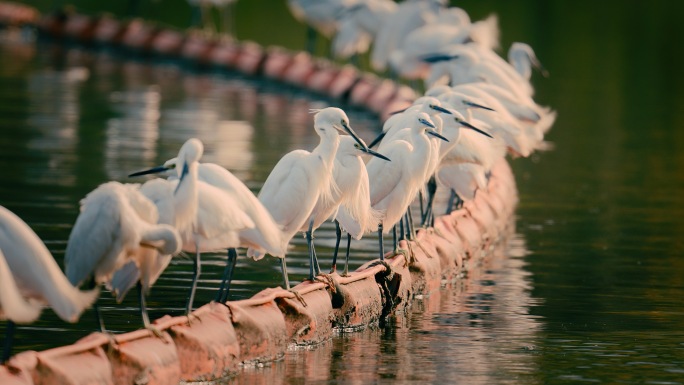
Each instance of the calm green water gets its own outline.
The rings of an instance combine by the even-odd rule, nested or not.
[[[530,42],[551,74],[551,79],[534,78],[538,101],[559,110],[559,118],[548,138],[557,144],[554,151],[512,162],[518,183],[517,233],[469,287],[446,289],[416,304],[386,329],[372,329],[335,338],[314,350],[289,352],[283,360],[266,368],[248,369],[235,382],[298,383],[305,379],[327,382],[413,381],[440,383],[574,383],[585,382],[640,384],[684,383],[684,240],[684,154],[684,75],[684,35],[679,27],[684,3],[663,1],[641,2],[459,1],[475,20],[494,10],[499,14],[504,46],[515,40]],[[46,242],[57,259],[61,259],[79,199],[99,183],[112,179],[122,180],[129,171],[156,164],[172,156],[187,137],[198,136],[208,145],[205,160],[222,164],[257,189],[279,157],[291,148],[313,148],[308,107],[321,105],[317,97],[277,85],[237,77],[189,71],[172,63],[146,61],[111,52],[45,44],[23,46],[2,44],[0,52],[0,165],[3,172],[0,202],[24,218]],[[280,1],[238,1],[237,35],[267,43],[293,46],[303,41],[303,29],[289,20]],[[72,341],[95,328],[89,312],[77,326],[64,325],[46,310],[39,323],[19,330],[17,350],[40,349]],[[153,316],[181,312],[190,261],[179,260],[152,291]],[[241,258],[232,298],[243,298],[278,281],[278,271],[272,260],[253,263]],[[112,330],[123,331],[139,326],[133,297],[118,306],[105,296],[105,316]],[[221,268],[221,256],[212,256],[201,286],[198,303],[211,299]],[[373,117],[359,112],[350,116],[355,128],[367,139],[378,126]],[[142,13],[179,25],[182,17],[168,9],[143,5]],[[297,244],[291,258],[293,279],[302,279],[306,272],[302,243]],[[372,240],[358,244],[357,263],[374,256]],[[282,22],[290,33],[271,33],[260,20]],[[318,234],[322,246],[331,245],[330,227]]]

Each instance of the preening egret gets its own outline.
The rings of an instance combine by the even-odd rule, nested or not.
[[[305,231],[309,248],[310,280],[314,280],[314,270],[317,265],[311,233],[314,224],[313,210],[320,198],[324,202],[333,200],[333,194],[337,191],[332,175],[333,164],[340,140],[338,132],[348,132],[365,151],[369,149],[350,127],[348,118],[342,109],[329,107],[315,112],[314,119],[314,129],[321,139],[314,151],[296,150],[285,155],[274,167],[264,184],[258,196],[260,200],[283,230],[283,239],[288,242],[298,231]],[[285,259],[281,258],[285,285],[289,289]],[[249,248],[248,254],[256,259],[264,254]]]
[[[24,221],[4,207],[0,206],[0,276],[0,317],[9,321],[2,360],[7,359],[10,353],[14,322],[25,323],[34,321],[40,314],[40,304],[47,303],[62,320],[72,323],[77,321],[83,311],[93,303],[99,294],[99,290],[81,291],[71,285],[45,245]]]
[[[319,198],[312,212],[313,222],[312,232],[320,226],[324,221],[337,216],[341,212],[345,213],[335,220],[337,237],[332,270],[336,270],[336,261],[341,235],[340,225],[348,234],[347,250],[345,270],[344,275],[348,272],[348,261],[350,242],[352,235],[359,240],[366,231],[375,231],[381,214],[371,208],[370,202],[368,174],[361,155],[366,153],[388,161],[389,159],[372,150],[363,148],[351,137],[345,136],[340,138],[340,143],[334,160],[333,171],[333,182],[338,188],[332,192],[332,199]]]
[[[115,273],[129,262],[139,266],[151,263],[158,255],[173,255],[180,251],[181,239],[176,229],[168,225],[157,225],[158,213],[155,205],[140,192],[137,185],[125,185],[118,182],[108,182],[99,186],[87,195],[81,202],[80,213],[71,231],[65,254],[65,269],[67,277],[72,284],[79,286],[86,282],[91,286],[98,284],[110,284]],[[141,313],[145,327],[150,327],[144,300],[144,291],[140,290]],[[104,332],[104,324],[98,311],[97,314],[100,326]],[[149,278],[145,288],[149,289]]]
[[[220,189],[231,197],[234,208],[241,211],[250,218],[255,226],[242,229],[238,233],[240,247],[250,247],[262,253],[266,253],[278,257],[284,257],[287,247],[287,241],[284,242],[281,229],[275,222],[269,212],[247,186],[229,171],[219,165],[211,163],[198,163],[198,180]],[[228,296],[230,283],[237,255],[237,250],[233,248],[228,251],[228,259],[223,281],[221,285],[222,289],[217,295],[217,301],[225,302]],[[143,185],[142,191],[159,206],[170,199],[167,188],[167,197],[160,196],[158,187],[152,190],[152,186],[161,185],[160,181],[152,180]],[[154,173],[176,173],[177,163],[177,158],[172,158],[164,163],[164,165],[147,170],[131,174],[130,176],[136,176]],[[173,217],[160,223],[174,224]],[[164,211],[173,213],[173,204]],[[200,190],[200,206],[203,205],[202,190]],[[155,194],[156,197],[149,196]],[[149,184],[150,188],[146,188]]]
[[[426,112],[405,112],[407,116],[413,116],[413,122],[406,121],[406,128],[393,135],[391,140],[382,142],[378,150],[394,161],[388,162],[373,158],[366,165],[371,182],[370,186],[371,206],[382,213],[381,222],[378,229],[380,250],[380,260],[384,259],[383,234],[387,232],[400,220],[419,191],[424,187],[425,177],[432,149],[430,141],[426,134],[447,140],[435,131],[435,126]]]

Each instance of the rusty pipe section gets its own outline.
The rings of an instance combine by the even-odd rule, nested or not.
[[[221,379],[237,372],[241,366],[278,360],[291,345],[314,345],[331,338],[335,331],[353,331],[384,320],[386,316],[410,306],[412,299],[439,289],[442,283],[464,278],[468,270],[480,263],[492,246],[508,233],[517,199],[515,180],[507,161],[502,161],[493,168],[487,191],[480,191],[474,200],[448,215],[436,218],[434,227],[419,230],[414,241],[400,243],[400,254],[388,253],[384,261],[370,261],[347,276],[336,274],[322,275],[319,282],[304,282],[287,291],[280,288],[269,288],[246,300],[207,304],[194,311],[190,317],[162,317],[153,323],[156,330],[140,330],[118,335],[92,334],[70,345],[39,352],[29,351],[15,355],[0,370],[0,384],[163,384]],[[213,39],[203,35],[166,28],[138,19],[118,20],[108,16],[92,16],[63,12],[41,15],[34,9],[21,4],[0,2],[0,24],[9,26],[34,25],[40,32],[56,38],[92,44],[106,44],[162,57],[176,57],[202,65],[226,68],[250,75],[259,75],[326,95],[352,105],[362,106],[378,114],[383,121],[392,112],[407,107],[417,97],[412,89],[358,70],[352,66],[340,66],[330,61],[278,47],[264,48],[254,42],[240,42],[228,39]]]

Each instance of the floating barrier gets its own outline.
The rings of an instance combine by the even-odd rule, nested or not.
[[[415,241],[400,242],[401,254],[387,253],[385,261],[370,261],[345,277],[336,273],[320,276],[318,282],[304,282],[287,291],[280,288],[266,289],[245,300],[205,304],[187,317],[164,316],[153,323],[156,332],[146,329],[112,336],[95,332],[71,345],[39,352],[27,351],[13,356],[0,370],[0,384],[163,384],[216,380],[235,374],[241,366],[277,360],[293,345],[314,345],[331,338],[335,330],[357,330],[371,324],[383,322],[386,316],[409,306],[413,298],[439,289],[443,282],[461,279],[479,264],[493,245],[499,243],[512,225],[513,211],[517,203],[517,192],[514,177],[507,161],[500,161],[492,170],[487,191],[478,192],[476,198],[450,214],[437,217],[433,228],[419,229]],[[355,105],[364,106],[385,119],[393,112],[407,107],[416,97],[414,90],[349,66],[340,66],[332,62],[282,48],[264,48],[254,42],[239,42],[227,39],[213,40],[203,35],[161,28],[141,20],[120,21],[108,16],[96,17],[67,13],[40,16],[33,8],[12,3],[0,3],[0,23],[11,26],[34,25],[40,32],[56,37],[88,43],[116,45],[136,52],[178,57],[200,64],[217,66],[253,75],[258,74],[285,83],[299,86]]]

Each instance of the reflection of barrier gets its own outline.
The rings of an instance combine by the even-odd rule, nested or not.
[[[72,345],[39,352],[29,351],[14,356],[0,371],[0,384],[83,384],[87,383],[124,384],[136,383],[165,384],[186,381],[208,381],[228,376],[242,365],[276,360],[282,356],[290,344],[305,345],[315,344],[330,338],[334,329],[351,330],[382,321],[391,312],[406,308],[414,296],[427,294],[438,289],[443,280],[451,281],[460,278],[479,261],[493,243],[498,242],[510,224],[517,197],[514,178],[507,163],[503,161],[493,168],[488,190],[478,193],[476,199],[451,214],[436,218],[434,228],[419,230],[415,241],[400,243],[401,253],[387,256],[385,262],[371,261],[345,277],[335,274],[319,276],[321,282],[303,282],[289,291],[278,288],[267,289],[246,300],[208,304],[194,311],[191,317],[163,317],[154,322],[159,335],[147,330],[140,330],[111,337],[96,332]],[[411,89],[356,69],[280,48],[265,49],[255,43],[226,40],[214,41],[202,35],[190,35],[175,30],[159,28],[140,20],[124,22],[111,18],[69,14],[39,16],[34,9],[10,3],[0,3],[0,23],[11,25],[34,24],[44,33],[73,40],[118,45],[138,52],[179,57],[194,63],[223,67],[252,75],[256,74],[301,87],[368,108],[384,119],[392,112],[405,108],[416,96]]]

